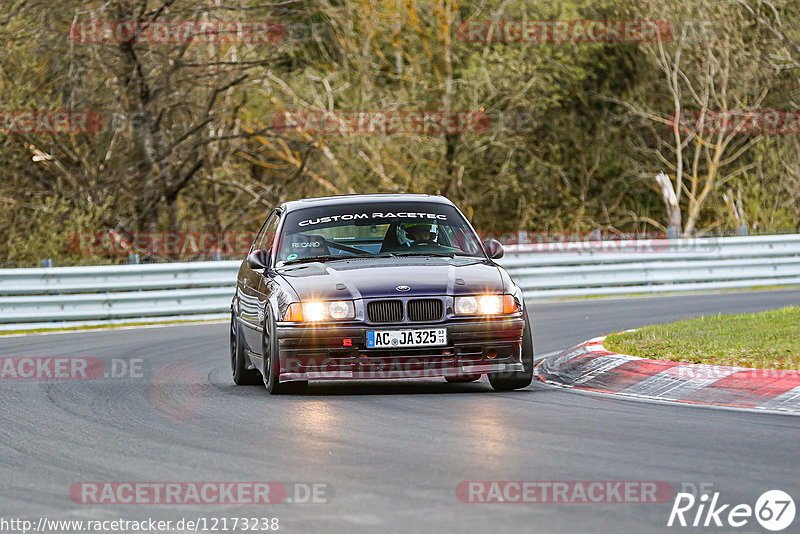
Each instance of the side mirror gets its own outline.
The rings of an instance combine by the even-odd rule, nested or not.
[[[483,242],[484,247],[488,256],[492,259],[498,259],[503,257],[504,253],[503,247],[500,242],[494,239],[490,239]]]
[[[247,258],[247,263],[250,268],[254,270],[264,270],[268,268],[269,264],[269,252],[261,249],[256,249],[249,254]]]

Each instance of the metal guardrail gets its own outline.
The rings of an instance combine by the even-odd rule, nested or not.
[[[0,331],[41,329],[65,326],[78,326],[172,320],[215,319],[225,318],[233,293],[239,260],[135,265],[9,269],[0,270]]]
[[[501,262],[530,300],[593,296],[732,289],[762,286],[800,285],[800,235],[768,236],[699,239],[538,243],[509,247]],[[234,261],[202,262],[113,266],[0,269],[0,331],[166,320],[219,319],[227,317],[239,262]]]
[[[524,292],[526,297],[533,300],[574,297],[732,289],[765,286],[800,285],[800,234],[766,236],[688,239],[533,244],[519,246],[520,252],[507,255],[501,262]]]

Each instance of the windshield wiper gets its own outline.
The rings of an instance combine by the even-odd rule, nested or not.
[[[347,256],[333,255],[321,255],[294,259],[292,260],[284,260],[281,267],[291,266],[292,265],[313,262],[320,262],[340,260],[357,259],[387,258],[394,257],[406,257],[421,256],[442,257],[453,258],[461,255],[451,252],[382,252],[384,253]]]
[[[393,255],[402,257],[409,256],[424,256],[447,257],[452,258],[456,256],[456,254],[452,252],[397,252]]]
[[[297,258],[292,260],[285,260],[282,266],[285,266],[303,263],[314,262],[319,262],[350,259],[357,256],[324,255],[323,255],[316,255],[318,256],[313,256],[301,258]]]

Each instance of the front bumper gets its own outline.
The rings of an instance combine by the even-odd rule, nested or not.
[[[521,316],[494,319],[462,320],[428,324],[408,323],[385,325],[344,324],[340,325],[292,325],[279,322],[276,330],[280,352],[280,381],[342,379],[382,379],[444,377],[463,377],[488,373],[517,372],[525,370],[521,360],[521,344],[524,322]],[[447,328],[447,345],[438,347],[387,349],[367,349],[365,345],[366,331],[371,330],[422,329],[420,328]]]

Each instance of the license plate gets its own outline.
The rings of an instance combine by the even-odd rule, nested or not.
[[[435,329],[393,330],[366,331],[366,348],[394,348],[409,347],[432,346],[443,346],[447,344],[447,336],[445,327]]]

